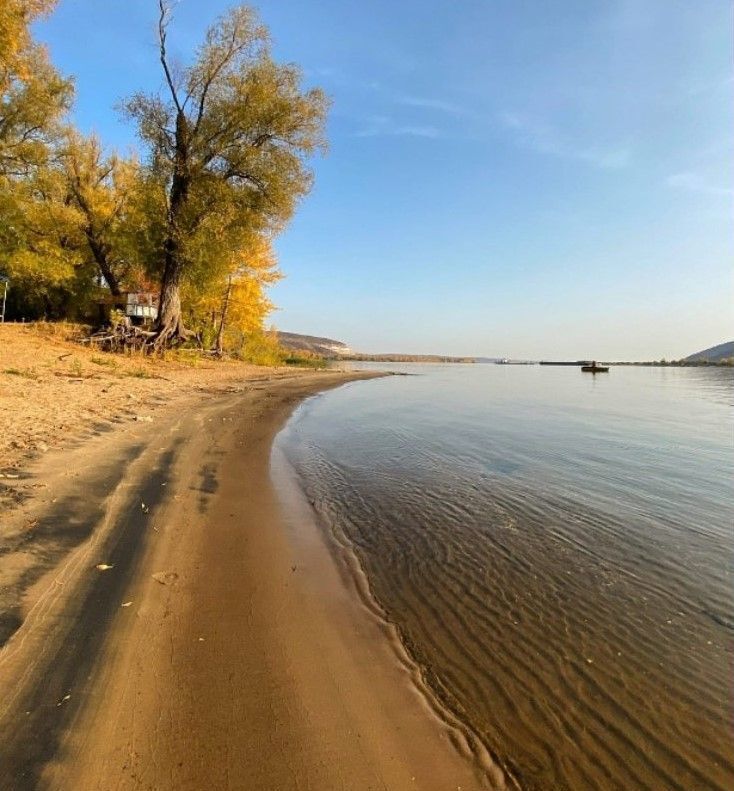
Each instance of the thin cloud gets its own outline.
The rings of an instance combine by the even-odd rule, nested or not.
[[[332,67],[312,67],[304,70],[304,74],[307,76],[318,77],[340,77],[341,73],[336,69]]]
[[[628,166],[630,159],[630,152],[626,147],[584,146],[574,145],[563,138],[557,130],[546,124],[512,112],[504,112],[499,115],[499,120],[504,127],[513,131],[521,144],[538,152],[560,158],[580,161],[601,169],[618,169]]]
[[[452,115],[465,115],[466,111],[461,107],[455,104],[440,99],[412,96],[404,96],[397,99],[397,103],[405,106],[423,109],[434,110]]]
[[[317,81],[322,81],[329,84],[330,88],[350,89],[369,92],[374,92],[381,91],[382,87],[378,81],[373,79],[360,79],[338,68],[332,67],[312,67],[303,70],[304,76],[310,80]]]
[[[726,197],[734,197],[734,188],[721,187],[710,183],[703,177],[695,172],[690,171],[673,174],[667,177],[666,184],[671,188],[710,195]]]
[[[437,139],[444,136],[443,132],[438,128],[430,125],[423,125],[401,124],[390,118],[385,116],[377,116],[369,120],[369,124],[363,129],[356,132],[354,136],[363,138],[387,136],[406,136],[433,139]]]

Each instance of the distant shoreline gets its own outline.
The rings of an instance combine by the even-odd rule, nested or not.
[[[683,360],[677,361],[611,361],[597,360],[598,364],[608,366],[663,367],[734,367],[734,363],[730,361],[687,361]],[[557,361],[540,361],[537,364],[545,366],[572,366],[576,367],[585,365],[589,365],[592,361],[577,361],[571,362]]]
[[[425,355],[389,354],[361,355],[340,355],[332,359],[347,362],[370,362],[425,363],[456,363],[473,364],[478,362],[478,358],[472,357],[461,357],[437,355]]]
[[[382,354],[378,355],[360,355],[340,356],[329,359],[336,362],[418,363],[433,364],[439,363],[458,364],[526,365],[559,366],[578,367],[591,364],[591,360],[564,361],[534,360],[497,360],[489,358],[471,357],[457,357],[434,355],[421,355]],[[654,361],[613,361],[597,360],[598,363],[607,366],[668,367],[734,367],[734,361],[696,361],[676,360],[668,361],[664,360]]]

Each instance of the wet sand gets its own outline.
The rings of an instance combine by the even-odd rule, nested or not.
[[[39,491],[3,520],[0,579],[3,588],[0,687],[9,691],[0,702],[0,789],[101,789],[470,789],[486,787],[486,776],[460,754],[461,734],[440,721],[412,681],[385,626],[355,594],[352,581],[340,572],[319,532],[306,516],[292,510],[286,519],[272,487],[269,466],[272,438],[297,403],[305,397],[362,375],[317,373],[261,382],[243,393],[192,400],[156,418],[156,422],[98,436],[62,453],[48,453],[28,469],[26,485]]]

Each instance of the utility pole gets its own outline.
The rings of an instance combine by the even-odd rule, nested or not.
[[[6,306],[6,301],[8,286],[9,278],[6,276],[0,275],[0,281],[3,285],[3,289],[2,308],[0,311],[0,323],[4,323]]]

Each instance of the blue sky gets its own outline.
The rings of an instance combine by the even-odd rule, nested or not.
[[[286,279],[273,290],[279,329],[332,336],[364,351],[619,359],[676,358],[734,336],[732,200],[734,196],[731,5],[727,0],[374,0],[267,0],[257,5],[273,36],[276,58],[301,64],[306,84],[322,86],[332,98],[328,155],[313,162],[317,184],[277,246]],[[138,89],[157,89],[161,82],[155,47],[155,0],[61,0],[52,18],[37,27],[59,68],[77,78],[76,122],[119,149],[135,145],[134,131],[113,108],[122,97]],[[169,40],[173,54],[186,61],[209,23],[230,4],[221,0],[180,0]]]

